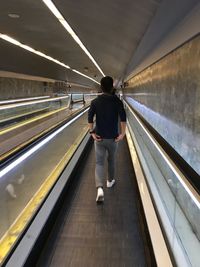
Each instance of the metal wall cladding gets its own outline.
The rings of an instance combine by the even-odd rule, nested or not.
[[[124,88],[124,93],[129,103],[147,119],[151,124],[182,157],[200,174],[200,88],[200,34],[172,52],[137,75],[132,78],[128,81],[128,88]]]

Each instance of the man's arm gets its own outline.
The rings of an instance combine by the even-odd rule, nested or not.
[[[89,127],[89,130],[90,132],[94,130],[93,127],[94,127],[94,123],[92,122],[93,123],[88,123]]]
[[[92,101],[88,112],[88,120],[89,130],[90,132],[94,130],[93,128],[94,126],[93,120],[94,120],[95,111],[95,107],[93,103]]]
[[[93,127],[94,127],[94,123],[93,121],[95,113],[95,108],[93,103],[92,101],[90,108],[88,112],[88,121],[89,129],[90,133],[94,140],[99,141],[101,141],[102,140],[100,136],[96,135],[96,134]]]
[[[124,138],[126,130],[126,121],[121,121],[120,124],[121,128],[120,126],[121,130],[121,132],[115,140],[117,142],[118,142]]]
[[[123,103],[120,99],[119,104],[119,111],[118,109],[120,120],[120,129],[121,127],[120,131],[121,129],[119,136],[114,140],[117,142],[123,139],[125,135],[126,127],[126,114],[123,104]]]

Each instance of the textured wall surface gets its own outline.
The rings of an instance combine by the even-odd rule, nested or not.
[[[52,93],[52,85],[49,83],[45,83],[37,81],[32,81],[20,79],[12,78],[6,78],[0,77],[0,98],[1,100],[5,99],[9,99],[25,97],[38,96],[47,95],[51,95]]]
[[[200,36],[197,36],[179,48],[175,50],[128,81],[128,87],[124,91],[126,97],[130,104],[138,111],[142,114],[144,118],[150,122],[151,124],[165,139],[193,168],[196,172],[200,174],[200,89]]]
[[[62,81],[58,82],[44,82],[40,81],[28,80],[16,78],[0,77],[0,100],[9,99],[13,99],[25,97],[37,96],[50,95],[50,96],[62,93],[95,93],[98,91],[98,87],[95,87],[91,88],[87,86],[75,85],[72,83],[70,86],[70,88],[68,83]]]

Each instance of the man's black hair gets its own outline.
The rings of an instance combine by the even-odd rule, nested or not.
[[[109,76],[106,76],[102,78],[101,81],[101,88],[103,92],[107,93],[111,93],[113,89],[113,78]]]

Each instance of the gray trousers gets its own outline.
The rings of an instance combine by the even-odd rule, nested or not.
[[[108,175],[107,179],[110,181],[115,178],[115,167],[116,155],[118,144],[114,139],[104,139],[101,141],[95,141],[95,146],[96,162],[95,175],[95,179],[96,187],[103,187],[103,185],[105,178],[105,161],[107,155],[108,167]]]

